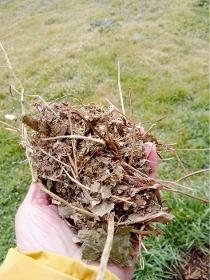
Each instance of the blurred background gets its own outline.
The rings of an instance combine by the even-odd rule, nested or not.
[[[117,60],[121,63],[121,83],[124,95],[127,116],[131,111],[128,92],[132,93],[136,120],[142,123],[147,130],[153,122],[164,117],[152,131],[162,143],[176,143],[176,148],[191,148],[196,149],[208,147],[208,0],[140,0],[136,1],[104,0],[71,0],[0,0],[0,40],[6,49],[17,75],[21,80],[27,94],[41,95],[46,101],[63,100],[76,103],[78,97],[84,102],[97,102],[105,105],[105,97],[120,107],[117,80]],[[142,251],[145,267],[142,271],[142,258],[137,264],[134,279],[207,279],[208,245],[208,207],[201,202],[175,194],[164,193],[165,204],[171,208],[176,220],[168,226],[164,226],[165,236],[147,238],[144,243],[147,249]],[[30,181],[29,169],[18,136],[15,132],[6,130],[4,124],[0,123],[0,250],[0,262],[2,262],[9,247],[15,246],[14,225],[14,216],[17,208],[25,194]],[[2,51],[0,51],[0,120],[15,126],[20,127],[20,106],[18,97],[10,95],[9,85],[13,82]],[[179,151],[180,157],[189,173],[201,169],[208,168],[208,150]],[[158,177],[175,180],[184,175],[173,153],[164,152],[160,161]],[[205,198],[208,194],[208,177],[206,173],[193,176],[190,194]],[[29,111],[34,99],[29,97],[26,106]],[[182,183],[188,186],[188,180]]]

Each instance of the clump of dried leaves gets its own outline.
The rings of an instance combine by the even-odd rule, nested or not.
[[[146,156],[144,143],[157,140],[149,134],[143,135],[140,128],[111,106],[105,107],[94,105],[85,105],[78,107],[74,107],[67,103],[60,103],[48,107],[39,104],[35,105],[38,112],[35,116],[24,115],[23,122],[34,130],[30,138],[32,151],[32,164],[37,173],[38,177],[49,192],[55,194],[53,202],[57,201],[59,212],[72,226],[77,234],[74,241],[82,244],[82,254],[84,259],[93,260],[98,260],[102,254],[107,235],[107,218],[110,212],[114,213],[115,229],[110,257],[110,261],[127,266],[131,264],[135,251],[135,244],[141,236],[161,233],[151,225],[155,222],[168,223],[174,217],[161,205],[160,192],[161,186],[150,176],[151,170],[149,162]]]

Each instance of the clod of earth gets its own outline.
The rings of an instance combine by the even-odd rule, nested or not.
[[[110,257],[110,261],[125,266],[131,265],[135,250],[135,246],[141,236],[159,233],[158,229],[153,228],[155,222],[167,223],[174,219],[167,208],[163,208],[160,198],[161,185],[150,177],[151,171],[150,165],[145,152],[145,143],[151,141],[157,141],[150,133],[143,135],[139,127],[111,106],[105,107],[94,105],[83,105],[79,107],[74,107],[67,103],[52,104],[51,108],[41,105],[36,106],[37,110],[37,115],[24,115],[22,122],[33,129],[29,139],[32,151],[31,161],[38,177],[47,190],[53,197],[52,202],[58,205],[59,214],[71,224],[75,231],[75,242],[82,244],[82,255],[84,259],[93,260],[98,260],[102,254],[107,234],[107,220],[109,213],[114,213],[115,229]]]

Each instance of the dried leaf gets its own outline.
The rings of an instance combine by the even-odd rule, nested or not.
[[[118,264],[124,266],[128,266],[132,264],[132,260],[134,255],[134,250],[132,244],[130,240],[130,232],[133,227],[124,227],[118,229],[114,236],[111,253],[110,254],[110,261]],[[106,231],[102,229],[94,230],[85,230],[87,229],[78,231],[78,239],[82,244],[82,258],[89,260],[96,260],[100,257],[103,250],[107,235]]]
[[[93,208],[90,210],[96,215],[102,217],[106,214],[111,212],[114,208],[114,203],[110,201],[104,200],[106,201],[104,201],[100,204],[97,205]]]
[[[123,222],[120,222],[119,225],[126,225],[139,223],[143,223],[145,224],[151,222],[149,223],[156,222],[167,223],[171,222],[174,218],[174,216],[173,215],[166,212],[160,212],[158,213],[148,214],[144,216],[140,216],[139,214],[131,214],[129,215],[127,220]]]
[[[111,187],[107,185],[103,185],[101,188],[101,193],[102,199],[106,199],[111,197],[112,193],[111,191]]]
[[[93,185],[92,183],[90,187],[91,192],[96,193],[98,193],[100,189],[100,183],[96,181],[95,183],[94,181]]]
[[[58,208],[58,212],[61,217],[66,218],[70,218],[73,213],[74,215],[74,212],[71,208],[67,206],[59,205]]]

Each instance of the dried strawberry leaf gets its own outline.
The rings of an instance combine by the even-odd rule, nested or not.
[[[72,214],[73,216],[74,212],[71,208],[67,206],[59,205],[58,208],[58,212],[61,217],[66,218],[70,218],[71,216]]]
[[[102,217],[106,214],[111,212],[114,208],[114,203],[110,201],[106,200],[104,201],[100,204],[97,205],[90,210],[96,215],[100,217]]]
[[[120,224],[118,225],[124,225],[140,223],[149,223],[156,222],[167,223],[171,222],[174,218],[175,217],[171,214],[166,212],[160,212],[158,213],[148,214],[144,216],[140,216],[139,214],[130,214],[127,219],[126,221],[118,223]]]
[[[132,260],[134,255],[134,251],[133,246],[130,240],[130,233],[131,227],[124,227],[118,229],[114,236],[113,241],[112,248],[110,256],[110,262],[113,262],[123,266],[128,266],[132,264]],[[78,231],[78,239],[82,244],[82,258],[89,260],[98,260],[102,253],[107,236],[107,232],[103,229],[93,230],[85,230],[87,229]]]
[[[112,193],[111,191],[111,187],[106,185],[103,185],[101,188],[101,193],[102,199],[106,199],[111,197]]]

